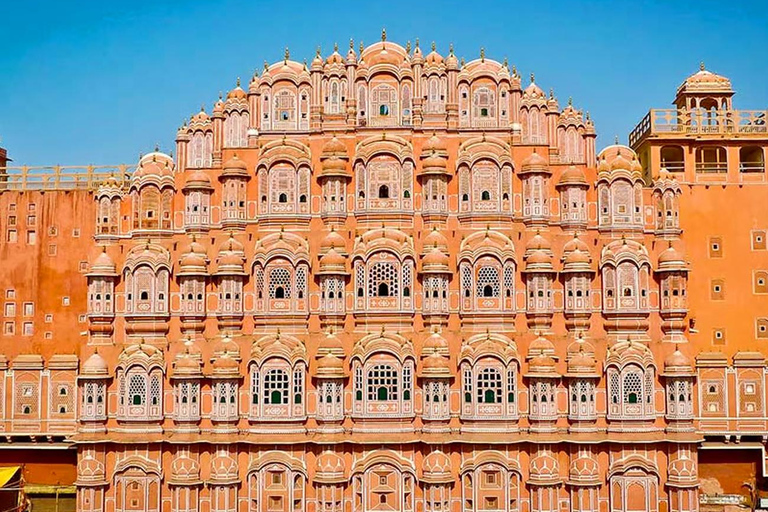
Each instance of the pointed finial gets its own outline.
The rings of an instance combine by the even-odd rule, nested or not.
[[[568,102],[568,106],[571,106],[572,108],[573,102],[571,95],[570,97],[569,95]]]
[[[386,29],[384,28],[382,28],[381,36],[381,40],[382,42],[386,42],[387,38]]]
[[[530,75],[530,82],[533,83],[535,82],[535,74],[532,72]]]
[[[319,57],[321,56],[321,47],[319,46],[317,46],[316,51],[316,56]]]
[[[154,150],[155,152],[159,152],[159,143],[156,143],[155,146]]]
[[[241,85],[241,81],[239,75],[236,79],[236,87],[240,87]]]
[[[700,71],[704,71],[705,69],[705,64],[702,60],[700,63]]]
[[[268,63],[265,59],[264,64],[264,70],[267,71],[268,69]]]
[[[307,70],[307,61],[305,57],[303,60],[303,66],[304,70]]]
[[[349,48],[350,50],[354,50],[354,40],[351,38],[350,37],[349,44]]]
[[[590,113],[589,111],[586,111],[586,120],[589,121],[591,120]]]
[[[515,65],[513,63],[512,70],[512,74],[513,76],[517,76],[517,70]]]
[[[286,61],[290,59],[290,52],[288,47],[286,45],[284,53],[284,60]]]
[[[485,52],[484,47],[481,47],[480,52],[480,56],[481,62],[484,62],[485,60]]]
[[[463,56],[460,61],[460,66],[463,68],[465,65],[465,60]]]
[[[508,68],[508,59],[505,55],[503,62],[503,66],[504,68]]]
[[[359,51],[362,55],[362,53],[364,49],[364,44],[362,40],[359,43]]]
[[[411,42],[409,39],[406,44],[406,53],[409,54],[410,54],[411,50]]]
[[[201,104],[200,112],[201,110],[201,112],[205,112],[205,105],[203,104]]]
[[[454,52],[454,47],[452,41],[449,45],[449,54],[451,54],[451,56]]]
[[[614,144],[619,144],[619,139],[618,135],[615,135],[614,142]]]
[[[433,52],[436,51],[436,45],[435,41],[432,41],[431,45],[431,49]]]
[[[223,92],[221,91],[219,91],[219,95],[218,96],[220,102],[223,98]]]

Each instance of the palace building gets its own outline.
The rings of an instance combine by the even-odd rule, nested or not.
[[[3,295],[0,378],[0,466],[20,465],[34,506],[55,495],[62,509],[95,512],[664,512],[725,511],[752,503],[766,477],[768,297],[766,111],[734,111],[731,82],[703,68],[681,84],[672,110],[651,110],[630,136],[630,146],[612,144],[597,152],[594,122],[569,99],[565,104],[508,65],[481,55],[471,61],[385,40],[300,63],[286,55],[195,114],[177,130],[174,155],[154,150],[132,166],[6,168],[0,181],[0,291]]]

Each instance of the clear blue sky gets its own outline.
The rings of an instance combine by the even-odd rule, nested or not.
[[[81,0],[77,2],[0,0],[0,141],[17,164],[100,164],[131,163],[158,143],[164,151],[171,150],[177,127],[204,102],[208,111],[220,92],[232,87],[238,75],[245,80],[266,61],[281,60],[286,44],[295,60],[311,59],[318,44],[327,56],[336,41],[345,49],[350,38],[370,43],[379,39],[382,26],[387,28],[388,39],[403,44],[418,37],[426,50],[433,39],[443,53],[453,41],[457,55],[475,59],[483,46],[488,57],[500,60],[507,56],[526,80],[532,70],[543,89],[554,88],[562,106],[571,95],[576,106],[590,111],[599,131],[598,147],[612,143],[615,134],[623,140],[650,107],[665,108],[671,103],[677,85],[704,60],[707,68],[730,77],[737,91],[736,108],[768,109],[768,1],[713,0],[599,1],[487,1],[415,2],[358,0],[354,2],[314,1],[101,1]]]

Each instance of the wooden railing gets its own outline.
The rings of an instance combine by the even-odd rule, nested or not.
[[[694,109],[689,111],[673,109],[652,109],[631,132],[629,138],[630,146],[634,146],[647,135],[678,135],[683,136],[692,135],[731,134],[768,136],[768,110],[714,110]]]
[[[126,185],[135,169],[135,165],[119,164],[121,165],[85,166],[28,166],[0,167],[0,191],[9,190],[27,191],[32,190],[95,190],[109,178],[114,178],[121,187]]]

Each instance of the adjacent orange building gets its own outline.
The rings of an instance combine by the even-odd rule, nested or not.
[[[569,100],[564,109],[534,81],[524,84],[516,70],[483,55],[469,62],[385,40],[302,64],[285,57],[194,116],[177,131],[175,157],[155,150],[130,166],[7,170],[0,195],[3,311],[2,423],[11,463],[34,471],[44,464],[16,446],[50,447],[49,460],[70,470],[25,479],[56,491],[75,485],[77,509],[86,512],[402,512],[674,511],[725,510],[751,500],[762,485],[767,424],[764,338],[768,340],[768,209],[765,205],[766,113],[733,110],[731,82],[702,68],[680,86],[673,111],[652,111],[631,134],[630,147],[616,144],[596,152],[594,125]]]

